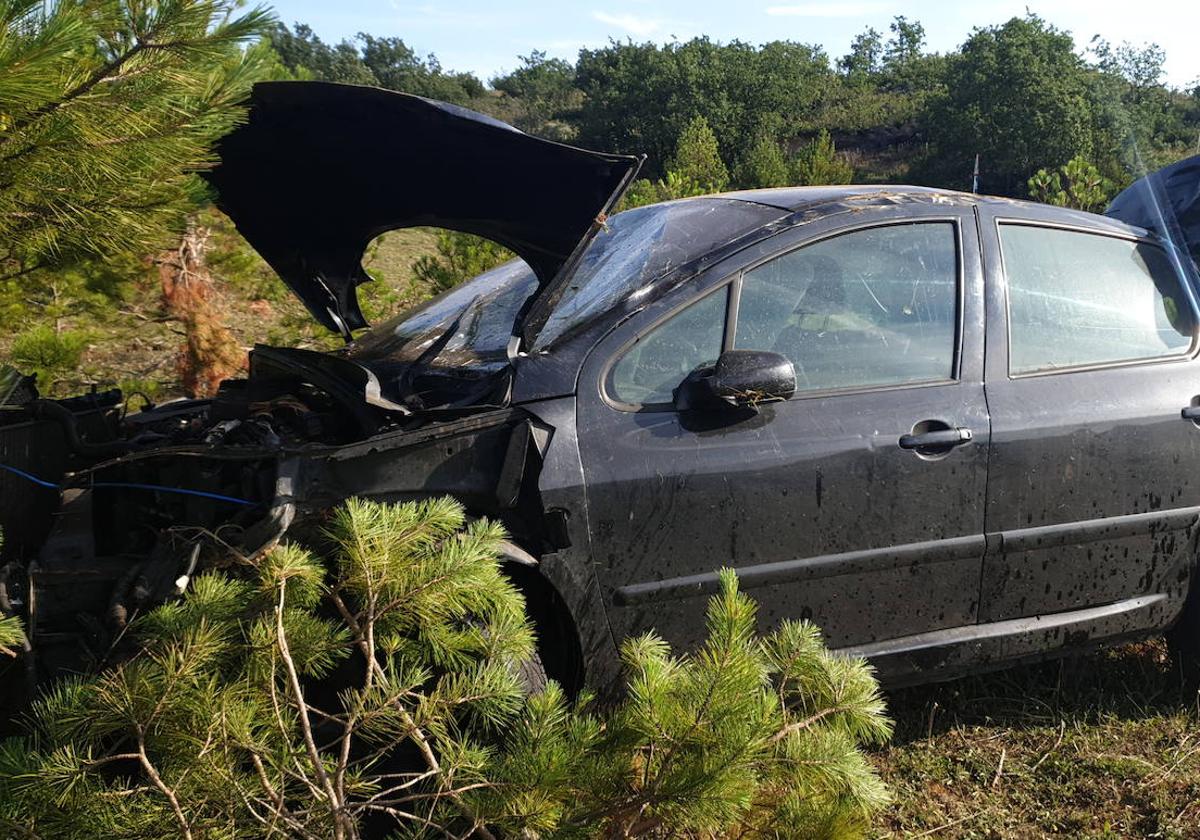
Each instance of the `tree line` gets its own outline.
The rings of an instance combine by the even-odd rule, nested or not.
[[[1057,170],[1078,158],[1096,169],[1109,195],[1143,173],[1198,150],[1200,143],[1200,81],[1189,90],[1172,89],[1164,81],[1165,52],[1155,45],[1113,44],[1095,37],[1082,49],[1071,34],[1032,14],[968,32],[961,47],[945,54],[928,51],[923,25],[900,15],[884,34],[870,27],[854,38],[846,55],[834,58],[818,45],[782,40],[759,45],[703,37],[663,44],[610,41],[606,46],[581,50],[573,63],[538,51],[520,57],[516,69],[488,80],[445,70],[434,56],[421,56],[399,39],[363,35],[329,45],[305,25],[279,26],[270,34],[270,45],[292,77],[372,84],[463,104],[503,119],[530,133],[595,149],[648,154],[645,176],[665,183],[680,144],[702,119],[714,136],[725,177],[717,186],[759,187],[821,182],[816,176],[970,189],[975,157],[980,156],[980,191],[1015,197],[1032,196],[1030,181],[1041,170]],[[812,170],[813,143],[836,145],[844,166],[836,171]]]

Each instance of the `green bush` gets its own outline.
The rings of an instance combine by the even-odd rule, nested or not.
[[[810,143],[801,149],[794,162],[793,178],[797,185],[835,185],[852,183],[854,176],[854,168],[837,154],[835,145],[828,131],[822,129]]]
[[[679,135],[675,153],[667,165],[668,176],[673,172],[686,181],[697,185],[699,193],[714,193],[724,191],[729,183],[728,171],[721,157],[717,137],[703,115],[692,119]]]
[[[57,332],[51,327],[43,325],[33,328],[15,337],[10,352],[10,363],[24,373],[36,373],[38,389],[44,393],[50,393],[59,381],[71,375],[78,367],[88,340],[86,333],[78,331]]]
[[[413,267],[415,281],[423,286],[429,295],[436,295],[513,258],[512,252],[497,243],[469,234],[442,229],[437,235],[437,256],[423,255],[416,260]]]
[[[462,508],[449,499],[396,505],[350,500],[330,518],[328,563],[295,544],[277,548],[252,565],[199,575],[182,599],[157,608],[132,625],[141,651],[105,672],[60,682],[40,698],[29,717],[29,733],[0,743],[0,823],[10,835],[65,838],[254,837],[354,838],[373,820],[412,837],[701,837],[758,835],[811,838],[855,835],[886,799],[886,792],[856,747],[886,739],[891,732],[871,671],[860,661],[832,657],[811,624],[790,623],[764,638],[755,636],[756,610],[727,571],[709,609],[707,642],[693,655],[678,657],[653,634],[628,641],[623,648],[628,696],[613,708],[601,708],[586,696],[572,704],[555,684],[527,698],[519,666],[533,655],[534,641],[518,591],[502,576],[497,559],[503,530],[483,519],[467,523]]]
[[[762,132],[757,137],[754,143],[743,158],[739,167],[739,181],[741,186],[752,189],[757,188],[782,187],[792,185],[792,175],[781,145],[776,137],[766,132]]]
[[[1082,156],[1076,156],[1058,170],[1041,169],[1027,181],[1030,197],[1035,201],[1092,212],[1102,212],[1115,193],[1113,185],[1103,177],[1097,167]]]

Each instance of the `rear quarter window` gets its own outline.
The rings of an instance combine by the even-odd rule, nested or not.
[[[1192,348],[1196,325],[1193,310],[1168,254],[1156,244],[1095,233],[1004,222],[999,227],[1008,291],[1009,339],[1009,373],[1016,375],[1180,356]]]

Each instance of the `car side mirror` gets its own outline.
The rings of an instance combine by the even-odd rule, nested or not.
[[[680,410],[722,407],[753,408],[763,403],[786,400],[795,394],[796,382],[794,366],[788,358],[776,352],[753,350],[730,350],[723,352],[713,367],[696,371],[687,378],[676,391],[675,400],[676,408]]]

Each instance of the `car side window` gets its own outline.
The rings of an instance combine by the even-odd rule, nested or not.
[[[737,348],[776,351],[788,357],[795,367],[798,392],[901,385],[954,379],[958,329],[959,269],[957,232],[954,223],[938,221],[901,224],[862,229],[823,239],[759,266],[743,275],[735,338]]]
[[[999,225],[1008,290],[1010,374],[1023,374],[1066,368],[1152,359],[1183,354],[1191,347],[1196,321],[1172,262],[1164,249],[1149,243],[1087,232],[1009,223]]]
[[[611,368],[607,390],[613,398],[629,405],[654,405],[672,403],[674,391],[691,371],[714,364],[722,351],[729,286],[723,286],[659,324],[629,347]]]

